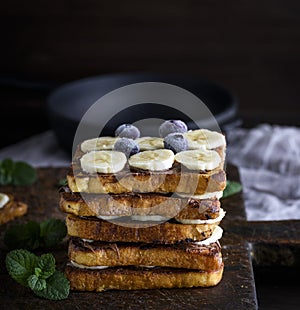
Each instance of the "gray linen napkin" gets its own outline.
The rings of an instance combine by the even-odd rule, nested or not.
[[[9,158],[18,161],[24,161],[36,167],[58,167],[69,166],[71,162],[71,156],[68,156],[68,154],[62,150],[58,143],[56,139],[53,131],[46,131],[46,132],[33,136],[18,143],[4,148],[0,150],[0,159]]]
[[[247,215],[247,220],[271,220],[300,219],[300,128],[277,126],[272,126],[264,124],[252,129],[235,129],[227,133],[228,148],[227,151],[227,158],[228,162],[238,165],[242,181]]]

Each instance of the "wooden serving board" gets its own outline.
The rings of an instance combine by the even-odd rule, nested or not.
[[[52,217],[64,219],[65,215],[58,208],[59,197],[57,184],[60,179],[66,176],[67,168],[43,168],[38,170],[38,181],[31,187],[1,187],[0,192],[11,192],[18,198],[28,204],[29,208],[28,214],[21,218],[0,227],[0,302],[4,309],[26,308],[57,309],[85,309],[96,308],[115,309],[122,308],[139,309],[143,308],[152,309],[257,309],[257,303],[250,250],[251,245],[248,241],[255,242],[260,241],[264,243],[270,235],[270,226],[259,222],[247,222],[241,193],[222,200],[222,205],[227,213],[222,223],[224,234],[221,240],[222,250],[225,267],[223,278],[217,287],[207,288],[177,289],[143,290],[137,291],[108,291],[100,293],[78,292],[71,292],[67,300],[53,302],[38,298],[28,289],[21,286],[12,280],[5,270],[5,257],[7,250],[3,242],[4,231],[11,225],[32,220],[41,221]],[[56,256],[57,266],[62,271],[67,260],[67,245],[65,241],[51,252]],[[239,180],[237,169],[228,165],[227,170],[229,180]],[[288,238],[297,243],[296,232],[300,226],[295,221],[294,234],[289,233]],[[286,241],[286,236],[281,233],[277,233],[278,240]],[[276,230],[280,231],[280,221]]]

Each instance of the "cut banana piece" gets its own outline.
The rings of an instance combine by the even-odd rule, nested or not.
[[[157,221],[159,222],[164,221],[164,222],[170,219],[168,218],[163,216],[157,215],[134,215],[130,217],[132,218],[131,219],[135,221]]]
[[[164,147],[163,139],[162,138],[154,137],[144,137],[136,139],[136,143],[137,142],[139,146],[141,151],[163,149]]]
[[[99,270],[109,268],[109,266],[100,266],[102,265],[96,266],[91,266],[79,264],[74,261],[73,262],[71,259],[70,264],[73,266],[77,268],[86,269]]]
[[[214,243],[221,239],[222,238],[223,230],[220,226],[216,226],[211,236],[208,238],[202,241],[198,242],[194,242],[194,244],[207,246],[212,243]]]
[[[115,143],[118,138],[119,137],[100,137],[98,138],[97,138],[86,140],[81,144],[81,150],[86,153],[94,150],[112,150]]]
[[[86,172],[91,173],[97,173],[95,172],[104,173],[115,173],[121,171],[124,167],[127,161],[127,159],[124,153],[115,151],[92,151],[85,154],[81,157],[80,161],[82,169]]]
[[[197,149],[199,150],[192,150],[184,151],[180,152],[175,155],[175,160],[183,165],[187,168],[191,170],[210,170],[214,169],[219,166],[221,162],[221,158],[217,152],[212,150],[203,150]]]
[[[161,149],[160,150],[146,151],[138,153],[134,155],[129,158],[129,165],[136,168],[147,170],[156,171],[160,171],[168,169],[172,167],[174,160],[174,154],[171,150]]]
[[[200,199],[200,200],[216,198],[218,199],[222,198],[223,194],[223,191],[219,191],[215,192],[207,192],[203,194],[199,195],[193,195],[181,193],[175,193],[179,196],[185,198]]]
[[[0,209],[4,207],[9,201],[10,200],[9,196],[4,193],[0,193]]]
[[[119,216],[97,216],[97,218],[109,221],[109,220],[113,220],[121,217]]]
[[[211,131],[206,129],[201,129],[197,130],[189,131],[183,134],[187,140],[189,149],[214,149],[221,146],[225,146],[226,145],[226,141],[224,135],[215,131]]]
[[[94,241],[95,240],[89,239],[82,239],[84,238],[80,239],[84,242],[93,243]]]

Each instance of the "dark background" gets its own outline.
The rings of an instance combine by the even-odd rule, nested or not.
[[[238,115],[243,121],[243,126],[252,127],[263,122],[286,125],[300,125],[300,97],[299,93],[300,77],[300,0],[232,0],[228,1],[206,0],[162,0],[158,1],[128,0],[56,0],[48,1],[38,0],[32,1],[10,0],[0,2],[0,103],[1,107],[0,136],[0,148],[49,128],[45,107],[47,94],[54,87],[69,81],[88,76],[116,72],[147,71],[166,73],[178,73],[191,74],[221,84],[237,95],[239,99],[239,110]],[[273,276],[255,270],[260,307],[278,309],[285,306],[285,300],[291,300],[295,294],[295,284],[299,277],[291,278],[289,273],[279,276],[272,271]]]
[[[226,87],[238,96],[240,104],[238,116],[243,119],[243,126],[250,127],[262,122],[289,125],[300,125],[299,89],[300,79],[300,5],[298,0],[234,0],[228,1],[206,0],[175,0],[153,1],[129,0],[125,1],[115,0],[111,1],[91,0],[29,1],[11,0],[2,2],[0,6],[0,25],[1,37],[0,60],[0,89],[1,117],[0,147],[15,142],[49,127],[45,111],[45,99],[50,89],[65,82],[92,75],[116,72],[143,71],[192,74],[218,83]]]

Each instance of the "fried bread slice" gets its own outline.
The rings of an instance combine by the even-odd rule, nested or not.
[[[3,224],[15,219],[16,218],[22,216],[27,213],[28,206],[24,203],[17,200],[16,200],[12,194],[7,194],[9,197],[9,201],[1,208],[0,209],[0,224]]]
[[[209,151],[219,154],[220,162],[212,166],[212,170],[191,170],[186,167],[175,160],[170,169],[159,171],[146,170],[138,168],[140,166],[130,166],[129,160],[122,169],[122,170],[116,173],[90,173],[85,171],[82,167],[82,160],[91,150],[107,150],[112,149],[116,138],[108,137],[100,137],[97,143],[95,139],[85,141],[78,145],[73,157],[71,168],[67,176],[69,187],[74,192],[101,193],[116,193],[114,194],[133,192],[145,193],[150,192],[159,192],[164,193],[175,192],[193,195],[199,195],[210,192],[222,191],[226,185],[226,178],[224,170],[224,165],[226,144],[225,140],[221,139],[213,150]],[[205,134],[194,137],[203,141],[207,138]],[[165,151],[167,150],[155,147],[156,151]],[[85,147],[88,143],[89,147]],[[204,142],[204,145],[209,146]]]
[[[67,177],[68,185],[72,192],[99,193],[105,194],[110,193],[116,194],[133,192],[140,193],[146,193],[150,192],[161,193],[181,193],[193,195],[202,195],[206,193],[210,193],[224,190],[226,186],[226,176],[224,170],[220,169],[216,169],[209,171],[195,171],[187,170],[181,171],[177,165],[166,171],[131,170],[127,170],[112,174],[99,173],[89,174],[82,171],[78,163],[74,163],[72,168],[68,172]]]
[[[70,236],[97,241],[116,242],[138,242],[153,243],[172,244],[180,242],[190,242],[201,241],[211,236],[215,228],[220,223],[216,222],[211,224],[182,224],[167,222],[160,224],[155,223],[153,226],[138,223],[135,225],[131,223],[120,222],[117,224],[95,218],[83,218],[68,214],[66,218],[67,230]]]
[[[114,289],[121,290],[157,289],[166,288],[177,288],[204,287],[215,286],[220,282],[223,272],[223,264],[220,269],[211,271],[203,271],[186,269],[164,268],[157,267],[153,268],[129,267],[115,267],[99,270],[95,270],[76,268],[71,265],[67,265],[65,273],[70,282],[70,286],[72,290],[85,291],[97,291],[97,292]]]
[[[60,207],[62,211],[75,215],[88,217],[89,216],[97,217],[100,216],[148,216],[157,215],[169,218],[182,219],[197,219],[204,220],[218,218],[220,209],[220,203],[218,199],[205,199],[181,198],[177,196],[148,193],[143,194],[133,193],[104,195],[106,194],[83,194],[64,191],[60,193]]]
[[[154,266],[206,270],[217,270],[221,268],[222,262],[221,249],[219,243],[215,242],[208,245],[198,245],[194,243],[171,245],[148,244],[142,243],[122,243],[100,242],[88,242],[78,238],[70,238],[68,251],[69,259],[77,264],[91,267],[92,266]]]

